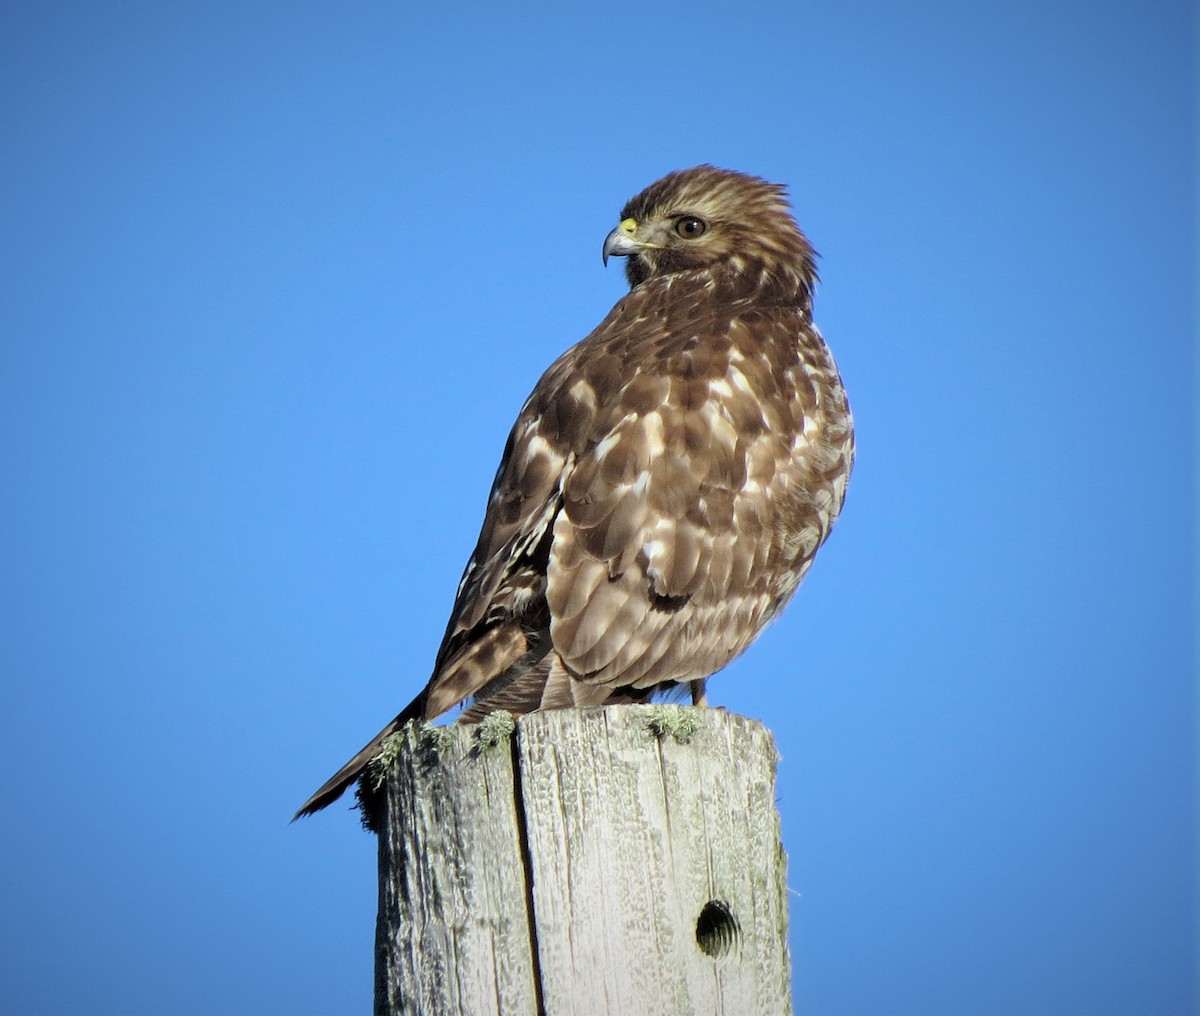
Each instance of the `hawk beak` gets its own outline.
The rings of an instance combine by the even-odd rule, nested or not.
[[[631,218],[627,218],[608,234],[603,244],[602,253],[603,262],[606,266],[610,256],[617,256],[622,257],[631,255],[642,249],[645,245],[636,239],[637,222]]]

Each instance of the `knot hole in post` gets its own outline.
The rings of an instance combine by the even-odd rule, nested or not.
[[[723,901],[714,899],[706,903],[701,910],[696,923],[696,940],[699,947],[706,955],[714,959],[718,959],[726,955],[735,944],[740,933],[739,925],[728,904]]]

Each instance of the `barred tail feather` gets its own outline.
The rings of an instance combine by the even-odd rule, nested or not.
[[[424,691],[334,775],[321,786],[299,809],[292,818],[292,822],[323,809],[339,799],[354,782],[360,777],[367,766],[378,754],[384,740],[411,720],[424,718],[426,695]]]

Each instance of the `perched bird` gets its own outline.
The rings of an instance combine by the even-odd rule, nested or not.
[[[603,258],[625,257],[630,290],[591,334],[558,358],[542,376],[516,419],[491,490],[479,540],[464,572],[429,682],[418,697],[302,806],[296,817],[327,807],[359,777],[386,737],[411,719],[430,720],[465,702],[459,722],[473,722],[500,708],[519,714],[539,709],[646,701],[654,694],[687,685],[694,703],[703,704],[705,680],[744,650],[791,598],[841,509],[854,454],[852,419],[838,370],[810,315],[816,272],[814,251],[789,212],[784,188],[754,177],[705,165],[668,174],[630,200],[603,245]]]

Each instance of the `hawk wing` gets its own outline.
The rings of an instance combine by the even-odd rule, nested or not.
[[[592,335],[562,356],[545,374],[519,414],[494,483],[480,539],[464,574],[431,682],[426,712],[430,718],[473,696],[486,708],[512,707],[532,693],[534,709],[556,664],[572,678],[611,690],[703,680],[743,650],[799,584],[797,561],[813,553],[832,525],[833,489],[823,507],[798,475],[806,466],[806,400],[815,411],[819,386],[795,383],[807,373],[798,336],[810,335],[813,349],[825,348],[800,310],[786,307],[748,317],[690,315],[680,292],[670,293],[671,314],[662,314],[669,284],[654,279],[626,297]]]

